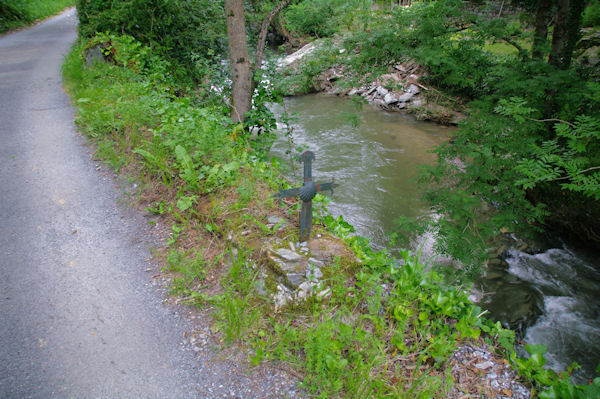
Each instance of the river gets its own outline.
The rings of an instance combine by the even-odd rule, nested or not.
[[[274,104],[272,110],[280,117],[286,113],[292,115],[291,134],[285,134],[284,126],[280,123],[281,137],[273,144],[272,155],[289,165],[288,177],[300,182],[302,178],[302,167],[289,155],[298,155],[304,149],[309,149],[317,155],[313,165],[313,176],[316,181],[329,181],[332,177],[340,185],[335,192],[327,209],[335,216],[341,215],[356,228],[357,234],[370,238],[375,248],[386,246],[386,237],[394,228],[397,216],[416,216],[429,213],[430,209],[423,201],[414,181],[418,174],[416,166],[435,161],[435,155],[430,152],[433,147],[448,139],[451,128],[416,120],[408,114],[383,112],[366,104],[359,112],[348,99],[322,95],[285,98],[284,106]],[[479,304],[490,311],[491,317],[520,330],[521,342],[547,345],[548,366],[560,372],[575,360],[583,367],[573,375],[576,383],[586,383],[600,362],[600,256],[576,251],[564,246],[532,255],[513,249],[506,251],[503,260],[496,260],[482,279],[476,282]],[[424,237],[415,237],[415,245],[423,245]],[[431,236],[425,246],[431,248]]]

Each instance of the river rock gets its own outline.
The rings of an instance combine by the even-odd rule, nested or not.
[[[419,76],[415,74],[412,74],[407,77],[407,81],[414,84],[415,83],[417,83],[420,77]]]
[[[360,91],[359,89],[355,88],[351,89],[347,94],[348,96],[352,96],[357,95]]]
[[[377,98],[372,101],[372,104],[381,108],[383,108],[387,105],[384,100],[380,99],[381,98]]]
[[[383,101],[388,105],[393,104],[398,102],[398,98],[393,93],[389,93],[385,95]]]
[[[420,92],[420,90],[418,86],[414,84],[410,84],[407,90],[408,93],[419,94]]]
[[[414,95],[414,93],[406,92],[398,97],[398,102],[407,102],[411,100]]]
[[[363,92],[362,95],[364,97],[366,97],[370,95],[376,91],[376,87],[373,87]]]
[[[378,86],[376,89],[377,93],[382,97],[383,97],[389,93],[389,90],[381,86]]]
[[[397,73],[388,73],[390,74],[385,74],[380,76],[378,80],[385,84],[389,85],[390,84],[395,84],[400,82],[401,80]]]

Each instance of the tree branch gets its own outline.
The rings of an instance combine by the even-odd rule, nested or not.
[[[594,166],[596,167],[591,167],[584,170],[580,171],[575,174],[571,176],[565,176],[558,178],[556,178],[549,181],[556,181],[565,180],[573,177],[574,176],[578,175],[594,170],[600,169],[600,166]]]
[[[525,51],[522,46],[521,46],[517,43],[511,39],[506,37],[502,37],[501,39],[503,40],[514,47],[518,50],[519,54],[524,54],[525,52]]]
[[[539,122],[555,122],[562,123],[566,124],[572,128],[574,128],[577,126],[576,125],[570,122],[563,120],[555,118],[543,119],[526,118],[532,121]]]
[[[261,68],[263,55],[265,47],[267,32],[268,34],[268,29],[274,17],[292,1],[290,0],[282,0],[263,20],[261,26],[258,39],[255,59],[254,68],[254,73]]]

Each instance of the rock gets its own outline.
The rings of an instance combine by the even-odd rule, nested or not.
[[[275,305],[275,309],[278,309],[282,307],[290,301],[291,301],[292,297],[290,290],[285,287],[284,285],[280,284],[278,284],[277,289],[277,293],[273,296],[273,300]]]
[[[383,101],[388,105],[393,104],[398,102],[398,98],[392,93],[389,93],[385,95]]]
[[[397,73],[388,73],[390,74],[385,74],[379,77],[379,81],[383,83],[392,84],[400,82],[401,80]]]
[[[99,62],[105,62],[105,58],[100,44],[99,44],[95,46],[88,49],[87,48],[87,53],[85,59],[85,63],[87,67],[90,67]]]
[[[393,67],[397,70],[404,73],[408,71],[407,70],[404,66],[405,65],[398,63],[400,64],[397,64]]]
[[[421,100],[413,100],[412,103],[413,107],[419,107],[423,105],[423,101]]]
[[[376,87],[373,87],[369,89],[362,93],[362,96],[366,97],[370,95],[374,92],[376,91]]]
[[[420,90],[418,86],[414,84],[410,84],[407,90],[408,93],[419,94],[420,92]]]
[[[277,67],[280,69],[291,65],[297,62],[301,59],[307,55],[311,53],[321,45],[321,43],[313,42],[304,46],[294,53],[287,56],[277,61]]]
[[[303,257],[297,253],[286,248],[281,248],[276,250],[275,249],[274,254],[275,254],[284,260],[290,262],[295,262],[303,260]]]
[[[487,361],[483,362],[475,364],[475,367],[482,370],[486,370],[493,367],[494,365],[495,364],[490,361]]]
[[[399,96],[398,98],[398,102],[407,102],[411,100],[414,95],[413,93],[408,92],[404,94]]]
[[[308,242],[308,246],[311,251],[312,258],[322,262],[329,263],[335,256],[351,258],[352,260],[355,256],[348,251],[346,245],[339,239],[327,236],[327,237],[318,238],[312,239]]]
[[[303,283],[306,281],[305,274],[295,273],[287,273],[286,276],[287,281],[292,287],[297,288]]]
[[[307,266],[306,275],[306,279],[309,280],[317,280],[322,278],[323,277],[323,273],[319,267],[316,267],[311,264],[310,263],[308,268]]]
[[[407,77],[407,81],[414,84],[414,83],[419,82],[417,81],[421,78],[419,76],[415,74],[412,74]]]
[[[277,270],[278,273],[286,274],[291,273],[305,274],[306,265],[308,262],[307,258],[301,255],[296,252],[286,248],[280,248],[276,250],[269,250],[269,253],[268,257],[278,266],[280,270]]]
[[[306,281],[299,286],[297,291],[296,294],[296,299],[301,300],[313,294],[314,288],[318,286],[318,284],[314,282],[312,282]]]
[[[284,221],[285,219],[279,216],[273,215],[268,218],[268,223],[276,224],[280,222],[280,221]]]
[[[381,86],[378,86],[376,89],[377,93],[382,97],[389,93],[389,90]]]
[[[258,295],[263,296],[267,295],[267,290],[266,292],[265,286],[264,279],[260,278],[261,279],[258,279],[255,285],[256,293],[257,291]]]
[[[406,63],[406,70],[411,72],[418,68],[418,63],[417,65],[414,61],[410,61],[407,65]]]
[[[310,259],[309,257],[309,265],[314,268],[315,267],[321,268],[325,266],[325,263],[321,261],[311,257]]]
[[[397,109],[401,109],[406,108],[406,103],[404,102],[400,102],[402,103],[397,103],[396,106]]]
[[[331,296],[331,290],[328,288],[318,293],[317,296],[319,298],[325,298]]]
[[[354,88],[347,93],[348,96],[352,96],[356,95],[361,91],[358,89]]]
[[[382,108],[387,105],[384,100],[378,98],[372,101],[373,106],[374,105]]]

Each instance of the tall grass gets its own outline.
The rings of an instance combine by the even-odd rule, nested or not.
[[[28,25],[38,20],[55,14],[68,7],[74,6],[76,0],[2,0],[0,3],[0,33],[19,27]]]

